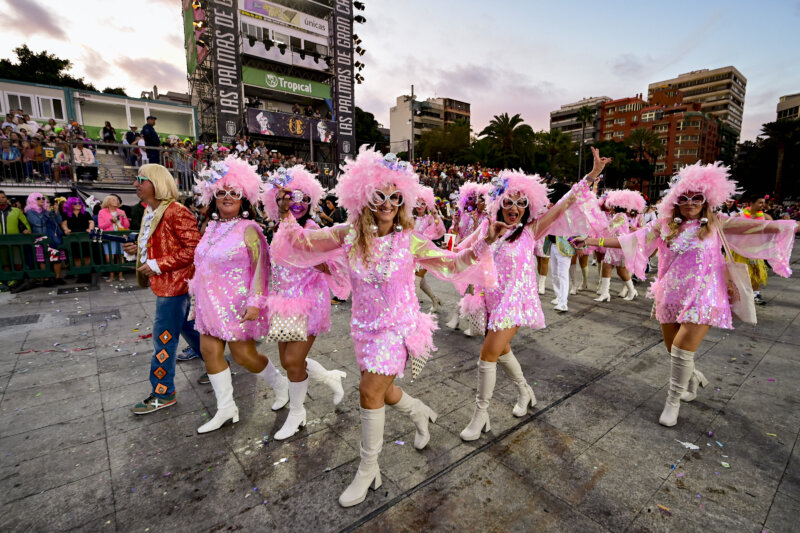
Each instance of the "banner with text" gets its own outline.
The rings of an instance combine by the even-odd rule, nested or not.
[[[302,115],[267,111],[251,108],[247,108],[247,120],[248,132],[257,134],[308,140],[310,134],[315,142],[329,143],[333,141],[335,124],[333,121],[310,118]]]
[[[295,10],[260,0],[240,0],[240,4],[248,16],[265,20],[272,20],[310,32],[328,37],[328,23],[323,19],[317,18]]]
[[[353,49],[353,6],[349,0],[336,0],[333,15],[334,58],[334,110],[337,129],[336,134],[338,146],[338,156],[340,161],[348,157],[354,157],[356,149],[355,128]]]
[[[217,116],[217,128],[218,142],[227,143],[233,142],[240,126],[243,109],[242,98],[239,30],[238,21],[238,14],[235,4],[237,0],[212,0],[209,10],[213,13],[213,39],[212,52],[214,56],[214,87],[216,97],[215,101]]]
[[[279,74],[269,71],[246,66],[242,66],[242,78],[244,83],[248,85],[252,85],[277,91],[322,99],[329,99],[331,94],[331,89],[329,85],[316,82]]]

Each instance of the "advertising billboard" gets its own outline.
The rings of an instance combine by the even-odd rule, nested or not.
[[[353,7],[351,2],[336,1],[333,13],[334,71],[334,106],[336,125],[336,134],[338,146],[338,156],[341,161],[346,157],[354,157],[356,149],[355,128],[354,85],[353,48],[352,42],[353,28]]]
[[[247,15],[258,19],[275,21],[306,31],[327,37],[329,33],[328,24],[326,20],[311,16],[296,10],[261,0],[239,0],[241,8]]]
[[[240,128],[241,119],[243,110],[238,17],[238,12],[234,4],[236,0],[209,0],[210,7],[213,11],[213,30],[212,47],[215,61],[214,70],[215,101],[217,114],[217,128],[218,142],[227,143],[233,142]]]
[[[243,83],[282,92],[315,98],[324,99],[329,99],[331,95],[331,89],[329,85],[284,75],[269,71],[246,66],[242,66],[242,77]]]
[[[247,108],[247,126],[248,132],[256,134],[307,140],[311,138],[314,142],[329,143],[334,140],[335,125],[333,121],[306,117],[302,115],[267,111],[253,108]]]

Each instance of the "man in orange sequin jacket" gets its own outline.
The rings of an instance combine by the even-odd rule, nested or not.
[[[137,280],[140,286],[146,288],[148,284],[157,298],[153,330],[154,349],[151,362],[150,379],[153,388],[149,397],[131,409],[137,415],[148,414],[177,403],[174,380],[178,342],[181,334],[195,353],[200,353],[199,335],[194,328],[194,320],[189,320],[190,300],[188,292],[188,281],[194,274],[194,252],[200,238],[195,217],[187,208],[177,201],[178,191],[174,180],[165,167],[154,163],[141,166],[135,183],[137,196],[148,206],[143,217],[137,243],[126,243],[124,247],[125,253],[137,256]]]

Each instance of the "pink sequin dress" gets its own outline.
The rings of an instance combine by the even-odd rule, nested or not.
[[[605,238],[614,237],[619,237],[631,233],[633,229],[628,218],[625,213],[617,213],[609,217],[609,221],[608,228],[600,235]],[[625,259],[621,249],[615,248],[601,248],[605,253],[603,263],[611,265],[615,267],[625,267]]]
[[[572,192],[564,197],[552,208],[563,212],[549,225],[537,224],[535,233],[533,224],[527,225],[517,239],[512,242],[499,238],[491,247],[497,275],[496,287],[483,289],[487,314],[487,329],[494,331],[520,326],[540,329],[546,326],[537,287],[535,250],[537,241],[549,234],[567,237],[605,228],[606,219],[599,207],[596,198],[584,180],[572,187]],[[463,244],[469,245],[473,239],[482,238],[489,225],[484,223],[480,229]],[[465,302],[463,306],[471,305]]]
[[[638,230],[619,238],[628,270],[643,278],[647,260],[654,251],[658,251],[658,274],[647,295],[655,299],[657,321],[661,323],[685,323],[704,324],[726,329],[732,329],[731,311],[727,293],[725,273],[725,259],[721,250],[721,240],[715,231],[702,240],[697,236],[701,227],[699,221],[687,221],[681,227],[681,232],[668,244],[665,239],[669,233],[668,225],[663,220],[655,220]],[[722,230],[731,248],[741,255],[770,261],[776,273],[787,277],[791,274],[789,260],[794,239],[795,223],[791,221],[757,221],[720,216]]]
[[[211,221],[197,247],[194,255],[195,273],[188,286],[195,299],[195,328],[198,332],[226,341],[239,341],[263,338],[268,334],[269,325],[266,308],[269,273],[269,257],[268,245],[258,225],[250,220],[237,219],[233,221]],[[258,307],[261,311],[259,318],[253,321],[239,322],[247,307]]]
[[[386,236],[374,239],[369,265],[353,252],[356,231],[346,224],[315,231],[303,230],[295,224],[283,224],[272,242],[272,253],[287,263],[302,267],[340,256],[347,257],[353,299],[351,323],[351,331],[358,363],[362,371],[402,377],[408,357],[426,358],[436,349],[431,335],[437,326],[431,315],[421,312],[415,291],[414,278],[415,262],[440,279],[491,286],[494,282],[494,271],[490,252],[484,241],[477,242],[474,247],[457,254],[437,247],[430,241],[412,231],[394,232]]]
[[[329,281],[335,287],[331,274],[326,274],[315,267],[300,268],[287,263],[273,253],[270,257],[271,269],[271,282],[267,305],[269,318],[276,313],[285,316],[307,315],[307,335],[314,336],[328,332],[330,328],[330,313],[331,309]],[[313,220],[309,219],[305,225],[306,229],[316,230],[320,228]],[[336,266],[333,261],[327,265],[330,272],[335,272]],[[346,299],[349,288],[344,295]],[[341,291],[336,291],[338,297]]]

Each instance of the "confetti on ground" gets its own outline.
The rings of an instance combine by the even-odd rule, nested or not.
[[[398,440],[394,442],[396,443],[394,444],[400,445],[404,445],[405,443],[404,441]]]
[[[730,467],[729,463],[725,462],[721,462],[721,465],[725,468],[730,468]]]
[[[37,398],[41,396],[41,394],[43,393],[39,392],[35,395],[36,398],[37,396]]]
[[[689,442],[684,442],[677,439],[674,440],[679,443],[683,446],[688,449],[693,450],[699,450],[699,446],[693,444]]]
[[[718,441],[715,441],[718,446],[720,447],[724,447],[723,444]]]
[[[671,516],[671,513],[669,508],[660,504],[657,505],[657,506],[659,510],[663,515],[667,516]]]
[[[767,436],[777,437],[777,434],[773,433],[766,433]]]
[[[776,380],[773,378],[768,378],[767,381],[773,382]]]
[[[709,437],[713,436],[713,431],[708,431],[708,435]]]
[[[275,466],[281,463],[287,462],[288,460],[287,458],[283,458],[278,461],[274,463],[273,462],[273,466]]]
[[[679,478],[684,476],[686,474],[682,472],[681,473],[677,473],[676,476],[677,477]]]

